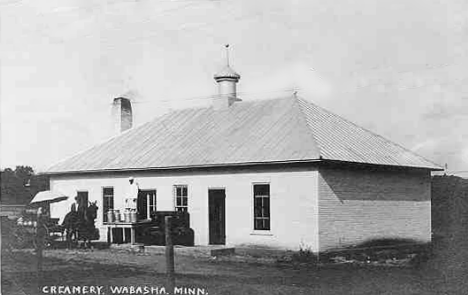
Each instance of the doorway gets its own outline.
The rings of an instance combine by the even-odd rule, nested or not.
[[[77,208],[78,213],[82,215],[83,217],[85,216],[89,201],[88,196],[88,191],[77,191],[77,197],[76,199],[78,207]]]
[[[151,219],[151,214],[156,211],[156,190],[140,190],[138,196],[137,204],[138,220],[144,220]]]
[[[225,243],[225,189],[209,189],[208,193],[209,201],[209,244],[220,245],[224,245]]]

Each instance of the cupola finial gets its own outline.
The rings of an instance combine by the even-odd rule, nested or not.
[[[214,100],[213,105],[215,109],[224,109],[230,106],[236,101],[241,101],[237,98],[236,89],[236,84],[240,80],[240,75],[233,70],[230,66],[229,61],[229,44],[225,44],[226,58],[226,65],[216,74],[214,76],[215,81],[218,83],[218,94]]]
[[[229,65],[229,44],[225,44],[226,52],[226,63],[228,67]]]

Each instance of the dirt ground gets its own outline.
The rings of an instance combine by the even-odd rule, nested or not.
[[[463,278],[464,272],[458,268],[434,263],[430,263],[418,268],[410,268],[342,265],[325,266],[318,268],[270,263],[262,264],[201,257],[178,256],[176,260],[176,286],[193,288],[202,294],[216,295],[221,294],[468,294],[468,285]],[[57,249],[44,251],[44,271],[40,289],[36,278],[36,259],[32,250],[18,250],[2,253],[2,294],[47,294],[42,291],[42,286],[102,286],[103,294],[118,294],[111,291],[110,286],[144,286],[163,287],[165,282],[165,255],[138,253],[113,249],[95,250],[73,250]],[[133,293],[129,290],[120,294],[146,294],[135,289]],[[189,289],[180,289],[181,294],[198,294],[189,293]],[[44,291],[51,292],[51,288]]]

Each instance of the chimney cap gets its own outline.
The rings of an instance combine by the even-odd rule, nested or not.
[[[136,101],[140,99],[141,97],[140,93],[136,90],[132,90],[134,89],[130,90],[129,90],[115,97],[115,99],[120,99],[122,98],[127,99],[132,101]]]

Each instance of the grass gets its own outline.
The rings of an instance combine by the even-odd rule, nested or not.
[[[210,295],[225,294],[385,294],[466,294],[467,287],[464,281],[458,280],[454,277],[455,273],[443,272],[442,266],[435,261],[418,267],[406,268],[390,268],[366,265],[331,265],[315,268],[304,268],[293,265],[266,265],[213,260],[208,258],[176,257],[176,281],[178,286],[197,287],[205,289]],[[98,250],[67,250],[60,249],[44,251],[44,271],[42,285],[101,285],[107,288],[117,285],[121,286],[140,285],[162,286],[165,282],[165,261],[163,255],[151,255],[144,253],[116,252],[110,249]],[[2,256],[2,284],[4,294],[14,294],[14,287],[22,289],[25,294],[37,295],[34,268],[35,270],[35,257],[30,250],[20,250]],[[301,257],[311,257],[306,249]]]

